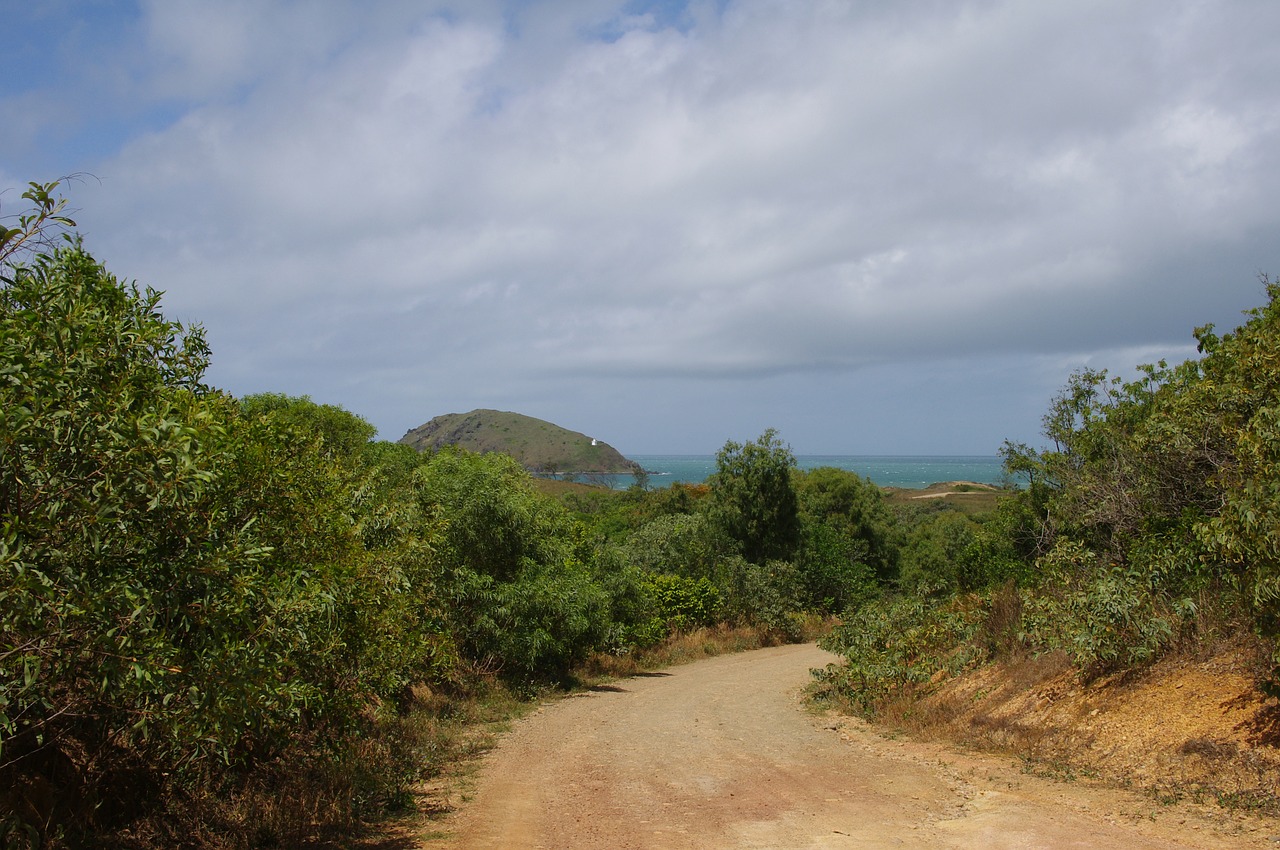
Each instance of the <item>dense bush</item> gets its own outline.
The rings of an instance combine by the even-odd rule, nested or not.
[[[1077,624],[1072,643],[1078,658],[1103,668],[1153,659],[1194,621],[1193,615],[1204,595],[1225,611],[1240,602],[1250,609],[1254,628],[1274,646],[1280,634],[1273,619],[1280,593],[1276,538],[1280,525],[1276,415],[1280,391],[1280,289],[1267,282],[1268,304],[1249,312],[1247,322],[1233,333],[1217,337],[1209,327],[1196,330],[1202,357],[1171,368],[1163,363],[1139,368],[1139,378],[1128,383],[1090,370],[1074,375],[1046,417],[1046,433],[1056,448],[1039,454],[1018,448],[1009,453],[1015,464],[1036,474],[1041,489],[1023,498],[1039,500],[1043,512],[1034,530],[1041,563],[1066,601],[1067,622]],[[1070,570],[1062,569],[1062,551],[1073,551]],[[1279,654],[1269,687],[1280,681]]]
[[[864,539],[850,535],[835,523],[819,520],[807,520],[804,525],[804,536],[798,562],[803,599],[807,607],[825,614],[838,614],[849,608],[855,608],[880,593],[881,585],[870,562],[873,558]]]
[[[323,663],[324,652],[294,659],[290,632],[305,631],[330,613],[293,578],[276,575],[272,552],[240,509],[233,482],[252,454],[239,444],[233,403],[201,384],[208,352],[198,328],[187,330],[158,316],[159,293],[123,286],[80,249],[68,247],[17,270],[0,296],[0,529],[0,634],[0,771],[16,796],[11,805],[30,823],[62,823],[70,830],[89,828],[107,812],[128,812],[148,797],[137,794],[136,783],[155,786],[162,776],[199,777],[210,760],[235,761],[265,745],[279,724],[296,722],[304,707],[334,698],[316,684],[279,675],[281,665]],[[127,800],[109,800],[119,787],[131,788]],[[113,774],[128,764],[131,783]]]
[[[974,571],[968,565],[972,550],[977,542],[978,525],[962,514],[951,511],[941,511],[927,515],[910,530],[902,555],[900,586],[916,594],[923,595],[953,592],[966,584]]]
[[[421,510],[439,520],[442,528],[437,554],[450,598],[453,627],[464,655],[481,668],[499,671],[517,683],[565,678],[572,664],[602,643],[610,630],[611,601],[590,567],[592,552],[582,528],[563,508],[534,491],[531,477],[512,457],[498,453],[478,454],[445,449],[426,460],[415,476]]]
[[[872,713],[882,701],[910,686],[929,683],[940,670],[957,672],[985,654],[969,640],[977,634],[982,619],[980,613],[952,601],[944,605],[932,604],[922,596],[907,594],[889,597],[876,604],[862,606],[822,641],[822,647],[846,657],[845,665],[830,666],[818,675],[819,689],[864,713]]]
[[[72,246],[15,269],[0,296],[0,673],[0,776],[8,789],[5,810],[33,836],[97,834],[173,797],[225,782],[302,741],[326,749],[366,727],[369,701],[392,698],[414,681],[440,675],[451,663],[451,649],[441,627],[428,548],[404,535],[427,527],[397,516],[400,538],[374,527],[386,521],[357,497],[381,472],[363,453],[368,425],[299,400],[240,404],[201,383],[209,352],[198,328],[186,329],[160,316],[158,292],[122,285],[81,249]],[[355,439],[329,440],[320,420],[352,427]]]
[[[1201,357],[1172,367],[1162,363],[1138,367],[1136,380],[1126,381],[1089,369],[1072,376],[1045,416],[1045,435],[1053,448],[1041,451],[1006,443],[1006,469],[1028,482],[979,525],[946,513],[914,525],[902,554],[901,588],[916,595],[935,594],[934,602],[917,610],[895,603],[902,620],[897,626],[876,606],[865,606],[827,644],[849,655],[850,672],[831,677],[878,700],[886,688],[919,684],[946,655],[902,655],[923,628],[956,604],[955,591],[978,591],[987,622],[962,641],[987,650],[1063,650],[1086,676],[1149,663],[1204,624],[1245,622],[1272,648],[1271,672],[1260,681],[1265,691],[1280,693],[1280,452],[1280,287],[1266,280],[1268,304],[1254,310],[1235,332],[1218,337],[1210,327],[1196,330]]]
[[[800,524],[799,503],[793,479],[796,462],[791,450],[781,442],[774,430],[768,429],[757,440],[741,444],[729,440],[717,455],[717,470],[710,479],[709,516],[726,537],[735,542],[741,554],[751,563],[761,564],[771,559],[789,560],[794,557],[800,543]]]
[[[713,578],[716,572],[717,565],[731,548],[730,544],[707,519],[704,514],[690,514],[678,513],[658,516],[626,536],[622,545],[629,563],[653,573],[663,572],[693,578]]]
[[[720,619],[722,604],[721,594],[713,584],[705,577],[694,579],[672,574],[660,573],[647,578],[644,588],[652,602],[654,618],[661,626],[663,634],[714,625]]]
[[[871,570],[879,584],[891,584],[898,576],[903,530],[887,504],[881,489],[868,479],[849,471],[828,467],[793,474],[801,517],[810,544],[816,537],[830,541],[833,535],[858,549],[857,561]],[[824,525],[832,534],[814,533],[813,528]]]

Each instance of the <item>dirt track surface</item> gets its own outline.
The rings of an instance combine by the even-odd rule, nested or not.
[[[466,796],[471,800],[444,825],[449,837],[425,843],[428,848],[768,848],[1120,848],[1126,849],[1280,847],[1280,835],[1262,822],[1160,806],[1140,796],[1074,783],[1054,782],[1021,773],[1011,762],[918,743],[887,739],[855,721],[806,713],[798,695],[810,671],[835,659],[810,644],[725,656],[623,681],[548,705],[520,722],[486,759]]]

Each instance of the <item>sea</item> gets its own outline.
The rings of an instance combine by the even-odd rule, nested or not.
[[[1002,462],[999,456],[885,456],[863,455],[797,455],[797,467],[805,470],[823,467],[833,467],[854,472],[867,478],[879,486],[921,489],[935,483],[954,481],[965,481],[999,486],[1007,482]],[[677,483],[702,483],[717,470],[715,455],[629,455],[649,473],[648,487],[661,488]],[[604,476],[614,488],[627,488],[635,482],[632,475]]]

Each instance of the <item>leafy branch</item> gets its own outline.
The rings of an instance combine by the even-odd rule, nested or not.
[[[21,264],[21,259],[51,248],[59,236],[65,241],[72,242],[72,235],[67,231],[77,225],[70,215],[66,199],[54,193],[64,180],[77,179],[83,175],[75,174],[57,181],[46,183],[31,182],[21,197],[31,205],[28,211],[14,215],[0,216],[0,269],[12,269]],[[0,281],[11,282],[7,275],[0,273]],[[5,226],[7,222],[17,221],[15,227]]]

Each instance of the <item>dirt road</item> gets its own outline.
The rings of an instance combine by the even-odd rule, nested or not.
[[[1193,848],[1280,847],[1280,837],[1258,821],[1223,822],[1124,793],[1027,776],[1009,761],[969,755],[931,745],[890,740],[857,723],[805,713],[798,696],[811,668],[835,659],[810,644],[725,656],[625,681],[549,705],[521,722],[486,759],[461,811],[444,826],[450,837],[428,842],[425,847],[482,848],[872,848]]]

